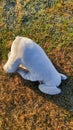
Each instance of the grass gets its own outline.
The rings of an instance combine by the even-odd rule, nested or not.
[[[68,130],[72,130],[73,128],[73,48],[73,4],[72,0],[68,1],[59,1],[57,0],[49,9],[47,1],[37,0],[36,1],[26,0],[25,2],[20,0],[20,2],[18,1],[10,0],[12,1],[6,0],[4,2],[0,0],[0,4],[3,5],[0,9],[0,27],[1,31],[0,36],[0,86],[0,129],[3,130],[61,130],[63,129]],[[52,96],[41,93],[37,88],[38,84],[37,82],[32,82],[24,80],[16,73],[9,75],[11,74],[5,74],[3,67],[7,59],[7,55],[10,49],[12,42],[17,35],[29,37],[39,44],[45,51],[48,56],[59,71],[66,74],[69,78],[61,84],[62,93],[59,95]]]

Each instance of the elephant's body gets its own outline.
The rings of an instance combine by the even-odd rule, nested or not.
[[[14,41],[11,48],[11,52],[8,60],[4,67],[4,70],[9,73],[15,72],[16,71],[25,79],[33,81],[39,81],[40,83],[39,88],[42,92],[53,95],[53,94],[57,94],[61,92],[62,91],[58,88],[57,88],[61,83],[62,78],[64,81],[66,78],[66,76],[62,74],[61,74],[57,71],[52,63],[45,53],[41,47],[30,39],[29,38],[21,37],[17,37]],[[26,68],[26,71],[21,70],[23,69],[18,68],[18,67],[20,64]]]

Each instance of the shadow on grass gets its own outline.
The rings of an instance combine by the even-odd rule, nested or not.
[[[38,94],[38,97],[40,95],[41,96],[48,101],[50,101],[63,108],[67,110],[68,111],[73,112],[73,77],[71,77],[69,76],[67,80],[62,82],[62,84],[58,87],[60,87],[62,91],[61,94],[57,95],[53,95],[53,96],[46,94],[45,94],[41,92],[40,91],[38,88],[39,83],[38,82],[34,82],[26,81],[25,85],[27,86]]]

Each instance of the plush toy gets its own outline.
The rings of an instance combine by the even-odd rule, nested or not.
[[[24,79],[34,81],[39,81],[39,86],[38,86],[41,92],[42,91],[44,93],[48,94],[53,95],[61,93],[61,89],[57,87],[61,84],[62,79],[63,80],[66,80],[67,77],[65,75],[58,72],[50,60],[47,56],[44,51],[40,46],[30,39],[25,37],[21,37],[17,36],[15,40],[13,42],[11,47],[11,51],[8,55],[8,58],[9,56],[7,63],[3,66],[4,70],[8,73],[12,73],[16,71],[16,72],[20,74]]]

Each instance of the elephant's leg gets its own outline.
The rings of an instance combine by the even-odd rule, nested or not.
[[[19,68],[17,71],[17,74],[18,72],[20,76],[21,74],[21,77],[27,80],[33,81],[37,81],[36,80],[33,75],[32,73],[31,73],[27,70],[23,70]]]
[[[45,85],[47,84],[43,83],[39,85],[39,90],[44,93],[51,95],[55,95],[61,93],[61,89],[58,88],[54,85],[56,84],[51,84]]]

